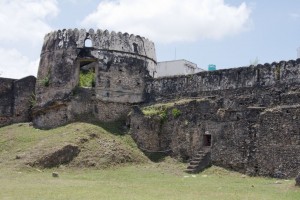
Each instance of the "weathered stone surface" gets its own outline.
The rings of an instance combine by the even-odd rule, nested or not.
[[[0,81],[0,126],[2,126],[10,123],[12,119],[13,113],[13,82],[16,80],[12,79],[1,78]]]
[[[299,125],[298,120],[300,116],[300,108],[298,104],[293,106],[280,106],[268,109],[260,114],[257,129],[256,138],[256,150],[260,153],[256,153],[257,171],[258,175],[278,176],[281,174],[282,177],[295,177],[299,171],[299,166],[300,160],[298,155],[300,154],[300,138]]]
[[[147,101],[146,85],[151,79],[150,75],[155,71],[156,61],[155,51],[153,42],[139,36],[118,33],[98,30],[97,31],[91,30],[87,31],[74,29],[76,30],[60,30],[47,34],[45,37],[38,74],[36,90],[37,104],[34,108],[34,114],[33,121],[35,126],[41,128],[49,128],[54,127],[83,118],[88,119],[109,121],[118,119],[127,115],[130,105]],[[89,88],[82,88],[78,89],[80,78],[80,70],[90,64],[95,73],[95,82],[93,87]],[[85,40],[91,40],[92,47],[85,47]],[[57,104],[62,105],[58,110]],[[57,116],[53,113],[58,112]]]
[[[296,184],[294,185],[299,186],[300,186],[300,173],[298,173],[297,177],[295,179]]]
[[[209,95],[229,92],[230,93],[236,92],[240,90],[245,95],[248,93],[256,99],[262,101],[262,96],[261,92],[266,93],[268,89],[272,91],[270,95],[280,95],[283,89],[293,91],[294,84],[300,84],[300,58],[296,61],[293,61],[276,63],[272,63],[272,65],[262,65],[255,67],[249,67],[226,69],[215,71],[208,71],[186,76],[178,76],[159,78],[154,80],[152,84],[148,86],[148,90],[151,91],[153,100],[159,101],[161,99],[172,99],[180,97],[185,97]],[[260,93],[255,94],[251,91],[258,92]],[[288,88],[284,87],[288,84]],[[263,86],[264,90],[260,90]],[[265,98],[269,98],[267,94]]]
[[[27,122],[31,120],[31,109],[34,99],[34,90],[36,81],[36,77],[31,76],[21,79],[17,80],[13,79],[0,78],[0,126],[8,125],[8,124],[20,122]]]
[[[32,120],[31,111],[32,106],[35,104],[35,96],[34,89],[35,91],[36,78],[32,76],[30,76],[15,81],[14,84],[14,118],[13,123],[23,122],[27,122]]]
[[[131,121],[130,126],[132,136],[135,140],[140,148],[145,151],[152,152],[159,151],[168,153],[175,157],[179,158],[186,161],[202,147],[203,141],[202,137],[208,129],[207,127],[212,127],[216,129],[221,126],[211,120],[216,120],[216,116],[212,114],[217,112],[217,108],[215,102],[208,100],[199,99],[201,100],[192,100],[180,105],[176,105],[167,109],[165,112],[167,116],[164,118],[158,115],[148,116],[144,116],[142,112],[136,107],[131,113],[130,120]],[[181,114],[175,117],[172,112],[175,107]]]
[[[278,114],[278,109],[264,111],[264,108],[254,107],[241,110],[230,110],[221,108],[222,104],[219,99],[211,100],[206,100],[194,101],[181,105],[175,105],[166,110],[167,116],[163,123],[158,115],[150,116],[146,116],[140,111],[136,109],[131,112],[131,120],[130,127],[132,136],[140,148],[146,152],[159,152],[169,150],[167,153],[182,160],[190,160],[200,148],[204,148],[205,144],[205,135],[211,135],[211,159],[213,164],[251,175],[269,176],[277,178],[295,177],[300,169],[300,160],[299,156],[300,152],[299,138],[300,134],[297,120],[300,112],[298,106],[284,107]],[[173,108],[180,109],[181,115],[175,118],[172,113]]]
[[[149,151],[158,151],[169,150],[169,154],[184,160],[190,160],[198,150],[204,147],[206,133],[211,135],[211,154],[212,164],[252,175],[269,176],[278,178],[295,177],[300,170],[299,160],[300,148],[300,129],[298,121],[300,112],[299,105],[300,83],[299,60],[293,61],[268,64],[252,67],[222,70],[211,72],[201,72],[197,74],[185,76],[178,76],[155,79],[148,88],[151,94],[151,100],[150,105],[159,102],[177,102],[166,110],[167,118],[162,124],[158,115],[150,116],[145,116],[140,112],[132,111],[131,120],[131,132],[135,140],[140,147]],[[181,115],[175,119],[172,115],[172,110],[175,108],[181,111]],[[181,105],[182,100],[187,102]]]

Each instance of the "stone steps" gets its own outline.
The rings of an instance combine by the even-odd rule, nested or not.
[[[188,173],[197,173],[201,171],[211,165],[210,150],[210,149],[206,150],[199,150],[196,154],[192,159],[189,164],[186,170],[184,170]]]

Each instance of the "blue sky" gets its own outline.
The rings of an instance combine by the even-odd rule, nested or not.
[[[206,69],[208,64],[216,64],[218,69],[246,66],[256,58],[262,63],[285,60],[296,59],[296,51],[300,44],[300,1],[290,0],[281,1],[261,0],[177,0],[109,0],[103,1],[95,0],[0,0],[0,25],[3,29],[0,33],[0,73],[2,77],[20,78],[29,75],[36,75],[44,35],[51,30],[67,28],[98,28],[143,35],[156,43],[157,60],[161,61],[177,59],[185,59],[195,63],[200,67]]]

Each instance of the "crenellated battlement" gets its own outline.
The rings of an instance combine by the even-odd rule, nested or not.
[[[136,35],[131,34],[112,31],[97,29],[99,30],[90,29],[88,32],[84,29],[64,29],[62,30],[57,30],[49,33],[45,35],[44,42],[42,50],[42,54],[53,51],[61,49],[76,48],[82,48],[86,47],[85,41],[90,40],[92,45],[88,47],[102,51],[112,51],[131,54],[142,56],[148,58],[156,63],[156,56],[154,43],[146,38]]]

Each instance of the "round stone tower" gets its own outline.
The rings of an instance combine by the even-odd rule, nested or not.
[[[76,29],[72,30],[68,30],[64,29],[48,33],[45,37],[42,49],[38,73],[36,88],[36,102],[33,119],[34,125],[40,128],[51,128],[74,121],[98,120],[103,121],[113,121],[127,114],[132,104],[141,103],[147,101],[147,95],[146,86],[156,69],[156,57],[154,43],[140,36],[99,30],[95,31],[91,28],[89,31]]]

